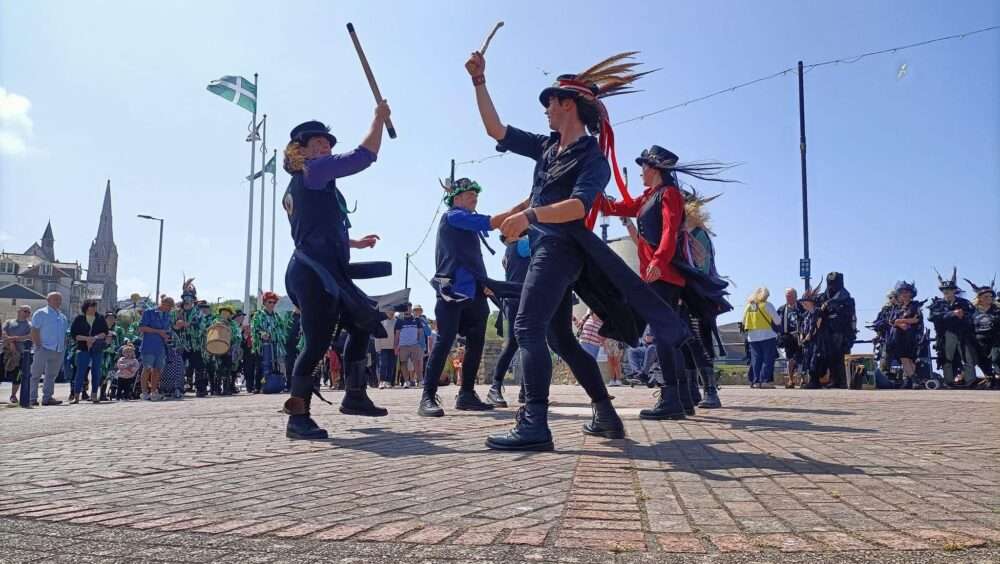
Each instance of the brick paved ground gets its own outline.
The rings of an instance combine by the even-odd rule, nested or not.
[[[578,430],[590,413],[584,394],[573,386],[555,388],[552,424],[558,451],[538,454],[496,453],[483,448],[485,434],[508,427],[514,409],[472,414],[450,411],[445,419],[416,418],[417,390],[373,391],[378,401],[391,409],[390,417],[376,420],[344,416],[323,405],[316,417],[332,434],[327,442],[294,442],[284,439],[279,397],[260,396],[166,402],[0,409],[0,562],[56,561],[301,562],[343,561],[650,562],[656,561],[909,562],[997,562],[1000,556],[1000,392],[872,392],[724,389],[725,407],[682,422],[638,421],[637,410],[653,402],[647,389],[614,390],[630,436],[626,442],[587,438]],[[444,388],[446,408],[455,388]]]

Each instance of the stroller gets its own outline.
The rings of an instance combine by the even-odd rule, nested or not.
[[[166,361],[159,384],[159,393],[166,398],[170,398],[179,399],[183,397],[185,384],[184,365],[183,357],[178,349],[168,345],[166,348]]]

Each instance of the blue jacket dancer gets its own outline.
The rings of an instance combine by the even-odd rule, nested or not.
[[[647,321],[650,325],[663,361],[676,370],[684,368],[677,348],[691,335],[674,310],[657,296],[586,224],[593,225],[595,200],[608,184],[613,170],[618,181],[617,166],[609,166],[608,155],[614,165],[613,134],[607,113],[599,97],[629,92],[628,85],[643,73],[632,74],[635,63],[626,62],[632,53],[616,55],[578,75],[561,75],[555,85],[542,91],[538,99],[546,109],[551,135],[533,134],[501,123],[485,85],[485,59],[476,51],[465,64],[474,85],[480,114],[488,135],[499,142],[499,147],[536,161],[531,196],[507,212],[500,229],[507,239],[516,239],[528,230],[532,253],[514,326],[524,368],[526,405],[518,412],[513,430],[487,438],[487,447],[502,450],[550,450],[554,448],[547,422],[548,399],[552,368],[549,346],[563,358],[592,401],[593,419],[582,428],[585,433],[610,438],[624,438],[624,427],[613,406],[595,359],[583,350],[572,332],[572,295],[574,291],[604,322],[602,335],[630,344],[636,343]],[[661,402],[678,403],[676,381]],[[660,406],[647,414],[655,417]]]
[[[481,411],[493,409],[493,405],[481,402],[474,389],[485,342],[486,327],[489,314],[487,276],[479,239],[499,225],[499,219],[475,213],[481,186],[465,177],[449,185],[443,185],[446,192],[444,199],[449,208],[440,220],[436,246],[436,272],[432,283],[438,295],[435,311],[438,333],[438,337],[430,354],[418,414],[427,417],[439,417],[445,415],[436,394],[440,377],[456,337],[459,333],[466,338],[466,352],[462,368],[461,387],[454,406],[459,410]]]
[[[287,268],[285,283],[289,296],[301,313],[301,330],[306,344],[294,365],[290,385],[291,397],[285,402],[284,411],[289,415],[286,436],[298,439],[325,439],[328,434],[310,417],[310,400],[317,386],[313,376],[314,369],[328,349],[337,326],[349,332],[350,344],[345,352],[346,392],[339,411],[346,414],[373,416],[387,415],[387,410],[375,406],[366,394],[367,377],[366,354],[370,334],[385,337],[385,331],[380,322],[383,318],[369,298],[354,284],[349,259],[350,248],[369,248],[375,246],[379,236],[369,235],[359,240],[350,239],[348,230],[351,226],[344,197],[336,185],[336,179],[358,173],[375,162],[381,142],[383,126],[391,111],[383,100],[376,108],[370,131],[361,145],[346,154],[330,154],[337,140],[321,122],[311,121],[296,126],[291,132],[291,140],[285,151],[284,168],[292,177],[283,199],[283,206],[289,217],[295,250]]]

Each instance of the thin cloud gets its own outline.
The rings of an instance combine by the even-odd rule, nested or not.
[[[33,122],[29,115],[31,103],[27,97],[8,91],[5,87],[0,87],[0,155],[19,156],[26,154],[28,147],[27,141],[33,131]]]

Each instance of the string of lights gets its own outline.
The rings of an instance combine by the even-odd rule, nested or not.
[[[941,37],[913,43],[810,64],[802,66],[808,71],[827,66],[841,64],[854,64],[866,58],[884,54],[896,53],[902,51],[945,41],[956,40],[1000,29],[1000,24],[975,30]],[[745,82],[643,114],[616,122],[615,126],[641,121],[651,117],[684,107],[764,82],[785,76],[796,71],[796,67],[789,67],[779,71]],[[455,165],[475,165],[494,158],[501,158],[505,153],[460,162]]]

